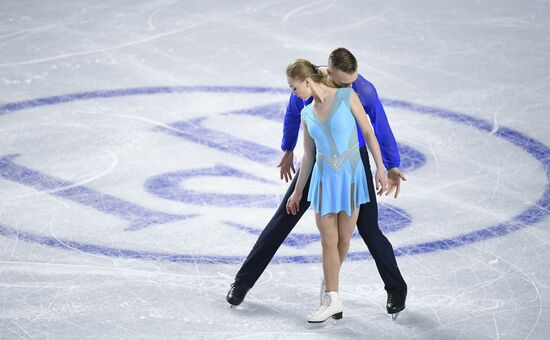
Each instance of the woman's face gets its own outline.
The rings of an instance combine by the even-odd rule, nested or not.
[[[309,86],[307,86],[307,81],[305,80],[302,81],[291,78],[287,76],[287,81],[294,94],[304,100],[306,100],[311,97],[311,90]]]

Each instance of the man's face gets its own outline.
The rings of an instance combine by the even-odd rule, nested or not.
[[[350,87],[355,80],[356,80],[358,76],[358,72],[356,71],[352,73],[347,73],[335,68],[329,63],[327,72],[329,76],[333,82],[337,87]]]

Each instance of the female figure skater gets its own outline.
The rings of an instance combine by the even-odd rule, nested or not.
[[[305,100],[313,96],[313,102],[302,109],[301,114],[304,137],[304,154],[295,190],[287,201],[287,213],[296,214],[307,179],[311,176],[308,198],[315,210],[316,223],[321,235],[325,292],[322,305],[306,319],[311,323],[323,322],[329,318],[341,319],[343,315],[343,304],[338,294],[340,268],[348,252],[351,237],[356,224],[360,205],[370,201],[365,171],[358,148],[357,123],[374,158],[377,168],[375,180],[377,190],[385,191],[387,183],[379,145],[359,98],[352,88],[335,88],[331,81],[327,80],[315,65],[304,59],[298,59],[288,66],[286,70],[288,84],[297,96]]]

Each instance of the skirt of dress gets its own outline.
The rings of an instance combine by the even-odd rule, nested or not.
[[[353,210],[363,204],[370,201],[365,170],[361,162],[353,168],[349,159],[337,171],[324,161],[317,160],[313,166],[308,196],[308,200],[314,208],[316,213],[320,213],[321,217],[331,213],[337,213],[343,211],[350,217]]]

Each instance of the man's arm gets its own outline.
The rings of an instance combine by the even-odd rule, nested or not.
[[[400,191],[401,180],[406,181],[406,178],[399,168],[400,166],[400,156],[397,144],[390,126],[385,112],[376,90],[372,84],[359,75],[357,80],[353,85],[354,90],[356,91],[365,110],[370,119],[381,150],[383,162],[387,170],[388,184],[386,196],[391,194],[396,191],[394,196],[396,199]]]
[[[300,113],[304,105],[303,100],[297,96],[292,93],[289,100],[284,118],[283,132],[283,136],[281,145],[281,149],[284,151],[290,150],[291,152],[295,148],[297,141],[301,122],[301,118]]]
[[[387,170],[400,166],[400,157],[398,147],[392,131],[389,124],[386,114],[375,88],[372,84],[359,75],[357,80],[353,85],[354,89],[358,95],[363,106],[366,112],[369,117],[380,146],[383,162]]]
[[[293,163],[293,151],[296,145],[301,121],[300,113],[304,105],[303,100],[292,93],[290,97],[284,119],[282,144],[281,142],[281,148],[284,152],[283,156],[278,166],[280,169],[280,179],[284,178],[286,182],[292,179],[292,172],[296,173]]]

